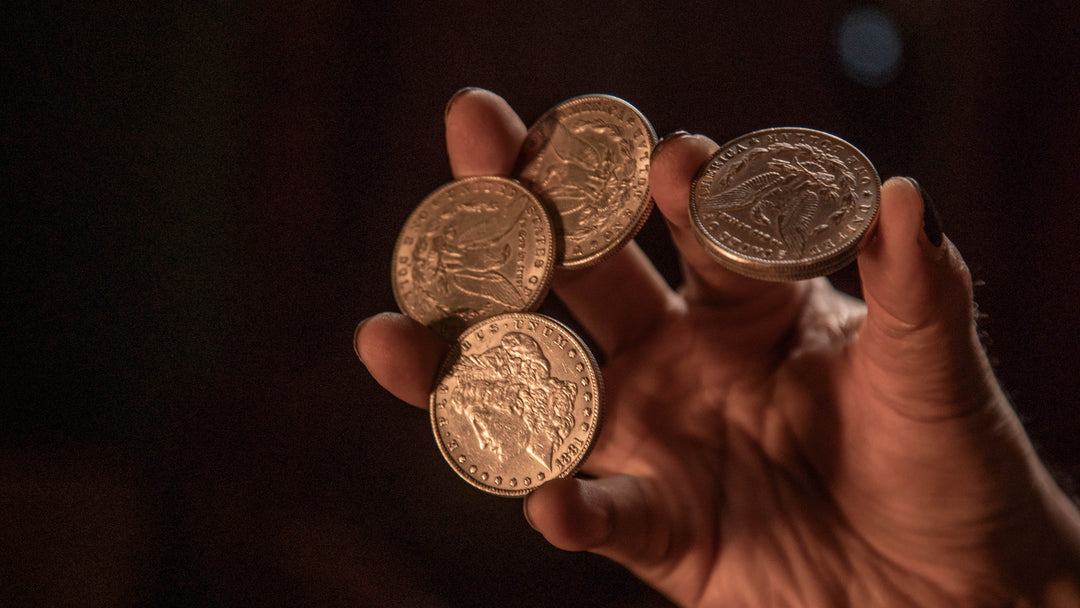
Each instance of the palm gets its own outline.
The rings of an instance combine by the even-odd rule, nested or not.
[[[1044,581],[1059,571],[1063,553],[1044,552],[1029,561],[1027,555],[1062,533],[1080,535],[1075,513],[1058,507],[1064,498],[1045,477],[997,385],[974,332],[970,278],[954,247],[934,247],[922,232],[922,201],[910,183],[897,179],[883,189],[879,222],[859,260],[865,303],[840,295],[823,280],[772,285],[740,277],[715,265],[690,232],[687,207],[690,179],[716,146],[702,137],[667,141],[654,155],[649,186],[683,260],[684,285],[674,292],[633,243],[593,270],[557,275],[552,288],[607,355],[605,420],[599,439],[583,470],[589,477],[551,480],[526,497],[526,517],[556,547],[596,552],[615,559],[678,602],[690,605],[943,605],[965,600],[996,606],[1034,591],[1019,580]],[[456,99],[447,117],[447,144],[454,175],[509,174],[524,136],[524,125],[501,99],[483,91]],[[358,353],[379,382],[402,399],[422,408],[446,344],[417,324],[393,315],[365,325],[355,339]]]
[[[842,407],[856,407],[855,403],[836,402],[834,395],[857,395],[866,391],[848,370],[857,364],[844,356],[865,312],[863,306],[817,283],[798,296],[817,302],[813,305],[778,309],[743,333],[731,324],[732,311],[716,306],[691,306],[672,314],[644,340],[616,355],[604,370],[611,404],[601,440],[588,463],[587,472],[600,476],[627,474],[639,480],[654,502],[648,535],[643,535],[628,566],[638,575],[682,603],[738,597],[749,605],[771,605],[780,597],[792,602],[798,596],[808,605],[836,605],[841,601],[886,597],[891,588],[862,589],[851,581],[853,563],[883,577],[907,579],[902,598],[916,590],[923,599],[931,586],[874,551],[875,539],[864,539],[850,527],[829,486],[838,460],[868,461],[865,443],[841,454],[834,445]]]

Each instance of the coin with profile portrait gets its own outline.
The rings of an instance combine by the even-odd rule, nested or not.
[[[775,281],[801,280],[832,273],[854,260],[877,214],[881,189],[879,178],[871,162],[856,147],[834,135],[807,128],[773,128],[750,133],[722,145],[698,173],[691,186],[689,210],[693,231],[699,243],[717,262],[735,272],[757,279]]]
[[[543,114],[528,131],[517,162],[516,175],[551,209],[561,246],[560,267],[581,268],[596,264],[613,254],[632,239],[646,220],[653,206],[648,185],[650,158],[656,139],[655,131],[641,112],[624,100],[608,95],[585,95],[564,101]]]
[[[453,340],[467,326],[497,314],[535,310],[542,302],[548,290],[555,265],[556,251],[554,228],[547,210],[531,192],[516,181],[505,177],[485,176],[463,178],[444,185],[427,196],[408,217],[395,243],[391,270],[393,293],[402,312],[431,328],[448,340]]]
[[[589,349],[572,331],[554,319],[534,313],[509,313],[489,318],[466,329],[444,360],[430,396],[430,414],[434,437],[443,456],[457,474],[477,488],[496,495],[523,496],[550,480],[573,475],[592,449],[600,428],[603,388],[597,364]]]

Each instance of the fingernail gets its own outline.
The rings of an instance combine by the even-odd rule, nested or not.
[[[361,331],[363,327],[370,319],[370,317],[359,322],[354,331],[353,341],[354,351],[359,359],[363,364],[363,360],[359,348],[358,341]]]
[[[651,153],[651,157],[655,157],[655,156],[660,148],[672,142],[685,137],[690,136],[690,132],[683,130],[679,130],[666,135],[660,139],[654,147]]]
[[[479,89],[476,87],[464,87],[453,94],[448,101],[444,111],[444,121],[449,114],[452,106],[459,98],[468,93]]]
[[[907,178],[918,190],[923,203],[924,210],[923,211],[924,231],[931,244],[936,247],[940,247],[943,242],[943,234],[941,218],[937,208],[930,196],[917,181],[911,178]]]

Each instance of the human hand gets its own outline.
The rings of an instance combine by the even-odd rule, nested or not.
[[[923,230],[923,200],[911,181],[893,178],[883,185],[879,220],[858,260],[866,304],[836,292],[824,279],[795,283],[765,283],[738,276],[716,265],[693,238],[687,212],[690,180],[717,145],[702,136],[667,137],[654,152],[649,186],[683,260],[684,285],[672,291],[633,242],[599,267],[556,275],[552,289],[605,353],[606,415],[598,442],[582,469],[589,477],[550,480],[525,500],[526,517],[553,545],[570,550],[588,550],[614,559],[681,605],[985,605],[1080,602],[1080,516],[1044,471],[996,382],[975,332],[970,275],[948,239],[935,246]],[[401,399],[423,409],[447,344],[425,328],[401,315],[386,313],[364,321],[355,334],[355,349],[376,380]],[[527,129],[503,100],[486,91],[468,90],[453,98],[447,112],[447,147],[454,176],[509,174]]]

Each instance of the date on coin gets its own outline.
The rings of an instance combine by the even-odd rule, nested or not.
[[[599,431],[603,393],[602,382],[594,356],[575,334],[554,319],[531,313],[510,313],[492,317],[465,330],[444,362],[430,396],[430,414],[434,435],[441,453],[457,474],[474,486],[489,493],[506,496],[523,496],[549,480],[572,475],[591,451]]]
[[[529,129],[517,163],[517,176],[551,208],[562,247],[559,265],[568,268],[581,268],[599,263],[631,240],[648,217],[652,204],[648,185],[650,157],[657,138],[652,126],[636,108],[621,99],[605,95],[587,95],[570,99],[549,110]]]
[[[829,274],[855,260],[863,238],[876,218],[880,196],[880,180],[871,162],[851,144],[829,133],[803,128],[773,128],[750,133],[724,144],[699,171],[690,190],[690,218],[696,238],[706,251],[721,265],[752,278],[774,281],[793,281]]]
[[[398,306],[405,314],[430,327],[451,341],[469,325],[497,314],[533,310],[541,304],[550,284],[556,257],[554,228],[547,210],[533,194],[516,181],[501,177],[468,177],[441,186],[422,201],[407,219],[395,244],[392,265],[392,287]]]

